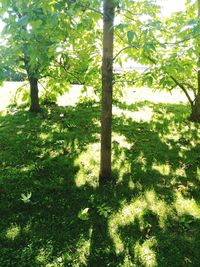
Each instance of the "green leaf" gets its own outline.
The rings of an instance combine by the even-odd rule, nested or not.
[[[143,49],[146,51],[144,52],[155,51],[156,50],[155,45],[150,43],[146,43],[148,44],[144,44]]]
[[[42,20],[34,20],[36,21],[32,21],[31,24],[33,28],[37,28],[41,27],[42,23]]]
[[[27,15],[22,16],[18,21],[17,24],[19,26],[25,26],[27,24],[28,20],[29,19]]]
[[[84,208],[86,209],[83,209],[79,212],[78,217],[79,219],[85,221],[89,219],[89,208]]]
[[[153,77],[151,76],[146,76],[145,78],[144,76],[144,82],[148,85],[146,86],[151,87],[153,83]]]
[[[128,25],[129,24],[121,23],[117,25],[114,27],[120,30],[120,31],[124,31],[124,30]]]
[[[30,199],[32,195],[31,191],[30,193],[24,194],[22,192],[21,196],[21,200],[25,203],[29,203],[30,201]]]
[[[137,34],[133,31],[128,31],[127,33],[128,43],[131,44],[133,40],[133,39],[136,35]]]

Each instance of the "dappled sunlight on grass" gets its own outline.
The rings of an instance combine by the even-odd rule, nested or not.
[[[150,107],[143,107],[137,110],[138,111],[123,110],[117,107],[114,107],[113,110],[113,115],[120,117],[125,117],[127,119],[132,119],[134,121],[138,122],[142,121],[147,122],[151,121],[153,114],[153,109]]]
[[[174,204],[174,208],[175,207],[178,214],[179,215],[189,215],[193,217],[195,218],[193,219],[200,219],[200,204],[198,205],[194,199],[189,199],[182,196],[181,192],[177,192],[176,195],[176,200]]]
[[[197,167],[197,178],[200,182],[200,167]]]
[[[117,102],[113,122],[113,144],[112,148],[113,174],[115,182],[100,188],[98,183],[100,150],[100,110],[98,105],[86,102],[71,107],[46,106],[39,115],[32,115],[24,111],[10,111],[0,117],[0,164],[0,196],[2,200],[0,204],[4,214],[0,226],[0,239],[3,245],[0,255],[5,266],[27,267],[27,261],[33,266],[59,267],[64,266],[163,266],[185,266],[185,259],[195,266],[199,266],[200,228],[200,200],[199,196],[200,176],[199,162],[200,136],[200,125],[186,121],[189,109],[184,105],[157,104],[146,101],[129,104]],[[28,203],[22,201],[21,194],[33,193]],[[89,213],[85,218],[78,215],[85,210]],[[15,255],[10,259],[10,254]]]
[[[86,185],[89,185],[95,188],[96,187],[98,186],[98,182],[99,168],[98,170],[99,163],[99,159],[100,147],[99,143],[95,143],[91,145],[88,145],[85,151],[80,154],[77,158],[74,163],[79,169],[79,170],[76,175],[75,180],[76,186],[79,187]]]
[[[161,175],[166,175],[167,177],[170,173],[171,169],[169,164],[163,164],[159,165],[155,163],[153,163],[152,168],[152,170],[156,170],[156,171],[160,172]]]
[[[13,240],[18,236],[20,235],[21,230],[20,226],[19,226],[15,224],[11,224],[11,225],[6,231],[6,238]]]
[[[127,141],[125,136],[123,135],[121,135],[118,133],[113,132],[112,135],[112,141],[114,144],[114,146],[117,142],[117,145],[121,148],[125,148],[130,149],[132,145],[133,144],[131,144]]]
[[[173,89],[173,93],[165,91],[160,92],[153,89],[143,87],[141,88],[128,87],[123,93],[123,98],[122,96],[121,101],[126,102],[128,106],[129,105],[134,104],[137,100],[137,102],[141,102],[145,100],[151,101],[153,103],[168,103],[170,104],[187,103],[187,99],[184,93],[183,93],[179,90]]]
[[[52,133],[51,132],[49,133],[43,133],[43,132],[38,135],[38,136],[40,139],[45,141],[46,140],[52,138]]]
[[[144,217],[146,213],[151,212],[157,216],[160,229],[161,228],[165,228],[165,224],[167,219],[171,212],[170,207],[168,207],[165,201],[158,199],[156,192],[152,190],[145,192],[144,196],[140,196],[133,200],[130,204],[126,204],[122,203],[122,206],[120,211],[113,215],[109,221],[109,231],[115,245],[116,253],[121,253],[124,249],[124,245],[119,233],[120,228],[134,223],[137,218],[140,230],[143,231],[147,226]]]
[[[92,228],[90,228],[89,231],[89,239],[86,239],[82,238],[78,241],[77,246],[77,250],[75,254],[74,265],[75,266],[81,266],[79,265],[87,266],[88,256],[89,258],[91,242]]]
[[[44,265],[48,264],[49,260],[49,256],[51,255],[53,248],[52,244],[47,244],[49,245],[45,248],[41,247],[43,248],[39,249],[38,253],[35,258],[38,265]]]
[[[138,156],[135,160],[136,165],[137,163],[141,165],[141,170],[144,171],[146,170],[147,160],[144,154],[144,152],[140,151]]]
[[[135,245],[134,246],[134,253],[136,258],[143,266],[148,267],[153,267],[158,266],[157,263],[156,255],[155,251],[155,247],[157,243],[156,239],[152,237],[152,238],[147,240],[142,244],[141,244],[137,241]]]
[[[186,179],[187,176],[185,168],[185,166],[183,166],[181,167],[176,169],[174,174],[176,175],[174,176],[185,177]]]

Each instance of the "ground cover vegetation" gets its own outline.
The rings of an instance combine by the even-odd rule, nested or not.
[[[114,106],[116,110],[113,121],[113,169],[115,182],[99,188],[98,178],[100,129],[99,121],[100,105],[87,103],[79,104],[75,107],[46,107],[43,112],[36,116],[20,110],[14,113],[10,112],[0,118],[1,168],[0,172],[1,198],[1,220],[0,225],[1,233],[0,266],[28,266],[46,266],[186,266],[199,266],[200,214],[199,183],[200,175],[199,163],[200,129],[198,125],[187,121],[190,107],[180,104],[164,104],[145,101],[129,105],[117,101]],[[152,118],[146,122],[146,116],[152,110]]]
[[[24,0],[0,0],[0,15],[5,24],[1,39],[0,49],[1,69],[0,80],[5,80],[9,72],[28,81],[31,90],[24,105],[11,105],[0,113],[0,204],[1,219],[0,224],[0,266],[47,266],[183,266],[199,266],[200,238],[200,200],[199,196],[200,176],[200,59],[200,1],[186,0],[186,11],[177,12],[166,18],[161,17],[159,1],[147,0],[136,1],[128,0],[67,0],[36,1]],[[129,85],[137,87],[146,86],[162,91],[183,92],[188,100],[188,104],[182,103],[178,100],[174,103],[170,103],[163,97],[162,101],[156,99],[156,91],[154,101],[129,99],[129,94],[123,97]],[[82,86],[80,101],[75,104],[60,106],[56,104],[57,97],[68,91],[72,84],[78,84]],[[124,63],[130,61],[143,67],[143,71],[123,71]],[[121,66],[122,71],[116,73],[115,66]],[[92,88],[94,95],[90,97],[87,91]],[[43,89],[43,96],[38,90],[39,83]],[[27,92],[22,84],[21,91]]]

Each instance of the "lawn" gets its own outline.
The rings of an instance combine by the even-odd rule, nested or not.
[[[143,267],[200,266],[200,125],[188,121],[189,107],[184,103],[179,103],[176,97],[169,101],[164,93],[154,94],[154,98],[149,98],[148,92],[138,90],[116,102],[115,100],[113,111],[113,172],[114,182],[101,188],[98,187],[100,123],[100,103],[89,101],[82,101],[75,105],[61,106],[53,105],[45,106],[40,114],[34,115],[22,109],[10,109],[2,111],[0,120],[0,267],[26,267],[43,266],[47,267],[82,266]],[[133,97],[142,94],[142,98]]]

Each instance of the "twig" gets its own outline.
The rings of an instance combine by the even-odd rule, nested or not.
[[[113,58],[113,61],[115,61],[118,56],[124,51],[128,49],[136,48],[141,45],[138,44],[137,46],[132,46],[130,45],[121,49]]]

